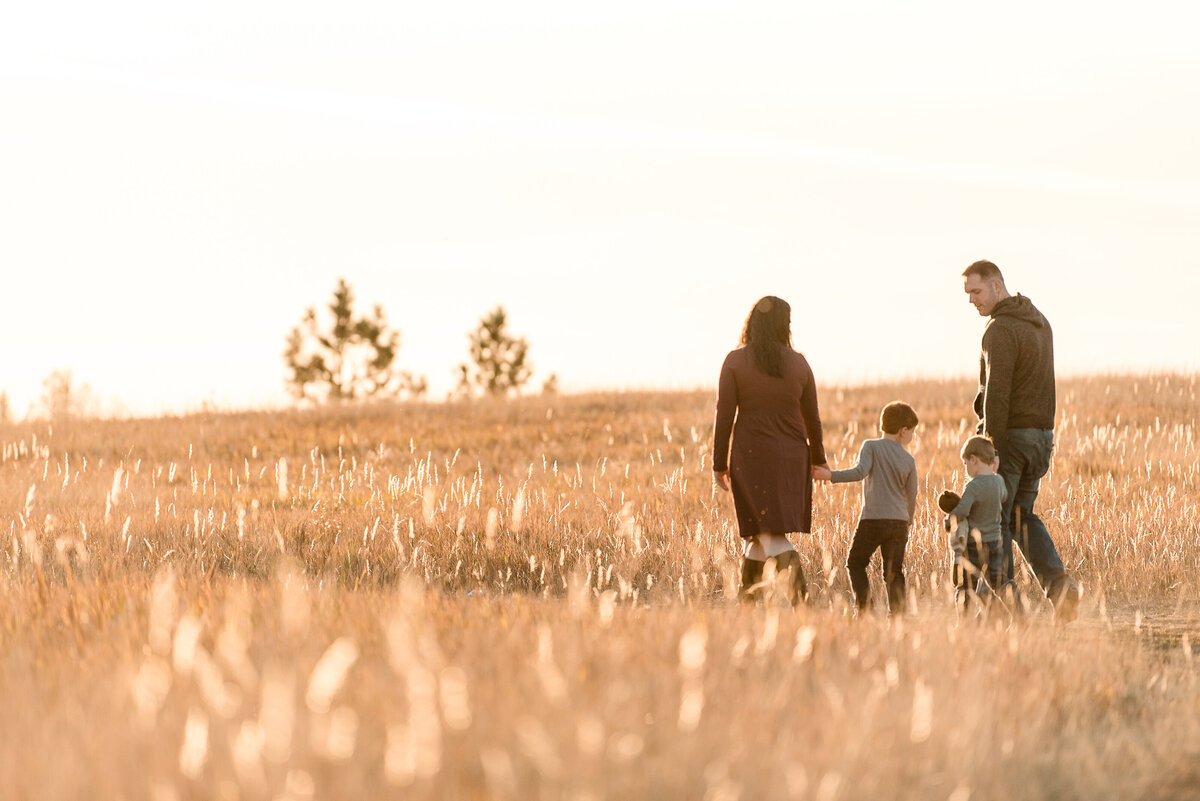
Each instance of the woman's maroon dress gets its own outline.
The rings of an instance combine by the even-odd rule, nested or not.
[[[826,464],[815,383],[811,369],[803,355],[788,347],[783,352],[782,377],[770,377],[757,366],[751,351],[743,347],[728,353],[721,370],[717,400],[713,468],[717,471],[729,470],[740,536],[744,538],[769,533],[810,532],[812,513],[811,466]]]

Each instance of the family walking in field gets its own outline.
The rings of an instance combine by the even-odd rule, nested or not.
[[[755,304],[745,323],[740,347],[728,354],[721,369],[715,418],[714,477],[717,486],[732,493],[743,553],[740,596],[750,602],[757,597],[767,563],[773,559],[777,573],[785,574],[789,597],[796,604],[807,596],[802,565],[788,534],[811,532],[814,481],[863,482],[863,508],[846,561],[857,608],[869,608],[868,565],[876,549],[880,552],[890,611],[903,612],[906,596],[903,561],[916,506],[918,483],[916,463],[907,449],[920,422],[916,411],[905,402],[888,403],[880,413],[881,437],[864,442],[854,467],[832,470],[825,456],[815,380],[807,360],[791,346],[791,306],[777,297],[764,297]],[[954,560],[958,603],[1001,599],[1014,613],[1020,609],[1015,580],[1013,545],[1017,544],[1061,623],[1075,619],[1082,592],[1067,573],[1047,529],[1034,510],[1040,481],[1050,467],[1056,406],[1052,334],[1049,322],[1024,295],[1010,295],[997,265],[979,260],[963,271],[964,290],[980,315],[988,318],[982,340],[979,392],[973,405],[979,421],[978,434],[964,442],[961,455],[969,481],[960,494],[947,491],[938,498]]]

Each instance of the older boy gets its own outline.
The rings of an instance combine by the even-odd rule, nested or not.
[[[886,404],[879,418],[883,436],[863,442],[856,466],[848,469],[831,471],[826,468],[815,468],[813,477],[839,483],[863,481],[863,506],[847,559],[847,567],[859,613],[868,608],[870,600],[867,567],[875,551],[880,550],[890,613],[900,613],[905,609],[906,595],[903,562],[910,524],[914,516],[918,486],[915,460],[906,448],[912,441],[918,418],[911,406],[899,401]]]

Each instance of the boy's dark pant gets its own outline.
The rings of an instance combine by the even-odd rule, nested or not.
[[[1005,581],[1004,554],[1004,543],[1000,541],[988,543],[981,542],[976,536],[968,536],[966,549],[963,556],[956,596],[960,604],[969,604],[970,593],[975,593],[985,604],[991,594],[1000,593]],[[980,586],[981,577],[986,579],[986,584]],[[968,569],[968,564],[975,569]]]
[[[853,538],[847,561],[847,566],[857,606],[860,610],[868,608],[870,599],[867,570],[870,560],[876,549],[880,549],[890,612],[896,614],[903,612],[906,604],[906,589],[903,571],[903,562],[908,536],[908,522],[901,520],[877,519],[861,519],[858,525]]]

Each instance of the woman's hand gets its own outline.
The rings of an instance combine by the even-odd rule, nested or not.
[[[714,480],[719,488],[725,491],[730,491],[730,474],[728,470],[724,471],[714,471]]]
[[[812,479],[821,482],[827,482],[831,481],[832,477],[831,471],[827,465],[816,465],[812,467]]]

